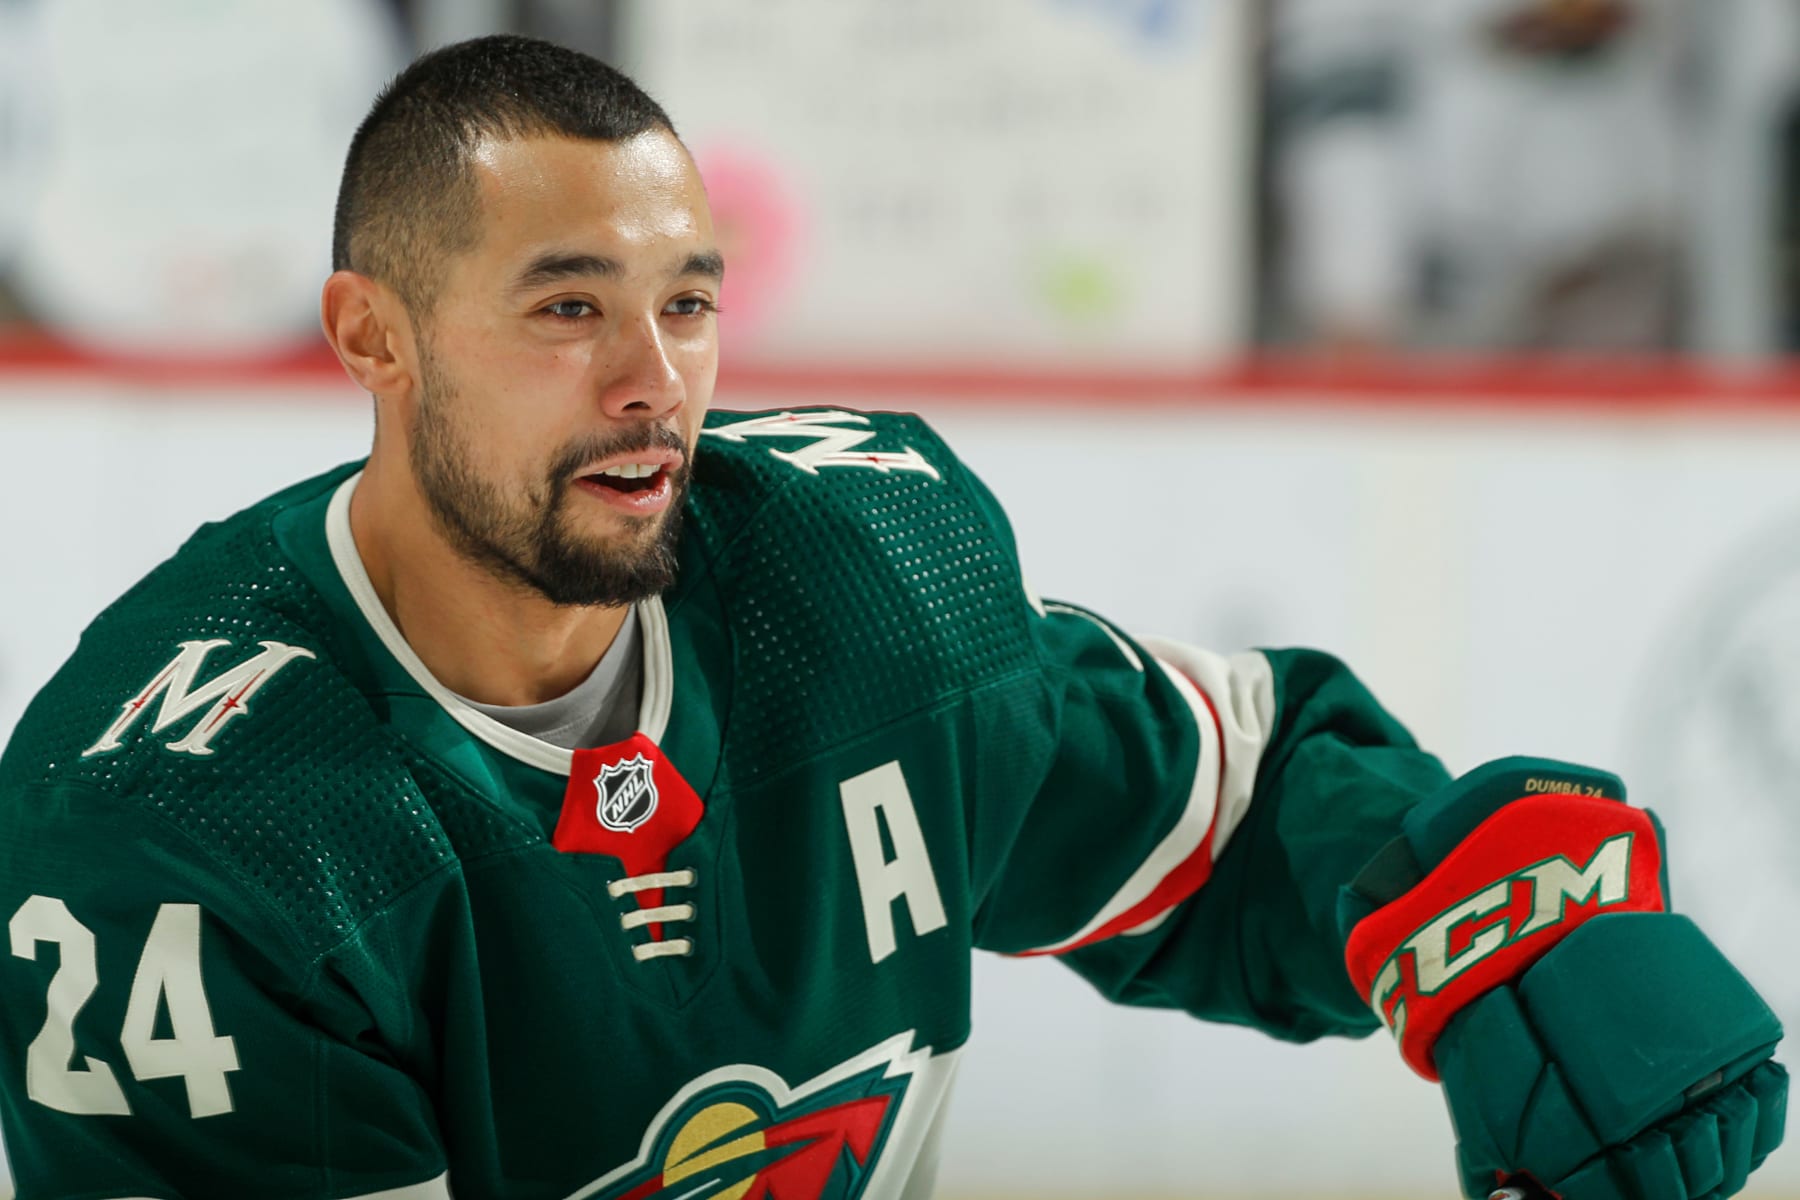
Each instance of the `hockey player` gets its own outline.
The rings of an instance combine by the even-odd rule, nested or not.
[[[1659,831],[1604,771],[1511,759],[1452,782],[1336,661],[1307,651],[1220,655],[1129,635],[1095,614],[1030,593],[996,502],[917,419],[819,410],[705,416],[716,369],[715,299],[722,268],[699,178],[661,109],[599,62],[536,41],[498,36],[428,54],[384,92],[350,148],[322,312],[327,337],[377,408],[373,452],[206,528],[99,618],[21,723],[0,764],[0,900],[12,953],[0,962],[0,1118],[20,1197],[892,1200],[927,1195],[956,1058],[968,1035],[971,949],[1058,956],[1115,1001],[1172,1006],[1294,1040],[1391,1028],[1408,1063],[1444,1084],[1469,1194],[1524,1173],[1571,1200],[1676,1200],[1732,1194],[1781,1137],[1785,1095],[1775,1018],[1689,921],[1666,910]]]

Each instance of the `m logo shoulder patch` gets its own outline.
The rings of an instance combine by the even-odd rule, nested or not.
[[[618,833],[629,833],[648,821],[656,812],[658,797],[651,762],[641,753],[629,759],[604,766],[593,782],[598,793],[596,816],[601,826]]]
[[[934,480],[941,479],[940,471],[910,446],[896,452],[862,448],[879,434],[865,414],[840,411],[790,412],[786,411],[704,429],[703,434],[739,444],[750,438],[804,439],[808,444],[792,450],[770,448],[770,455],[810,475],[818,475],[823,468],[857,468],[886,474],[897,471],[924,474]]]
[[[232,645],[228,639],[181,642],[178,655],[160,670],[136,695],[124,703],[122,713],[83,754],[83,758],[121,749],[123,735],[146,714],[153,702],[161,698],[150,730],[155,734],[199,710],[205,710],[186,736],[166,744],[166,750],[205,757],[214,753],[211,744],[231,719],[248,714],[250,698],[293,660],[317,658],[311,650],[272,641],[260,641],[261,652],[202,683],[199,677],[207,658],[214,650]]]

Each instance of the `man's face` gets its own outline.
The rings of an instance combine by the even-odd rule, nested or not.
[[[657,593],[673,582],[681,503],[717,369],[716,301],[721,267],[703,187],[686,151],[672,135],[656,131],[614,144],[549,138],[488,142],[474,155],[483,206],[481,243],[449,262],[434,310],[419,325],[419,395],[407,441],[411,468],[441,530],[463,555],[498,576],[565,605],[620,605]]]

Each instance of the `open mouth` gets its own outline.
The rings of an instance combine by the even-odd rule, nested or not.
[[[627,463],[608,468],[602,471],[580,477],[583,482],[626,495],[633,495],[655,491],[662,487],[668,469],[661,465],[645,463]]]
[[[615,463],[600,470],[591,471],[576,478],[575,488],[620,513],[637,517],[648,517],[664,511],[674,499],[673,471],[681,465],[678,458],[662,454],[659,461]]]

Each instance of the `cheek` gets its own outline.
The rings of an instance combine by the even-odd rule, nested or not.
[[[684,439],[691,460],[699,439],[701,429],[709,408],[712,395],[712,377],[709,372],[703,381],[692,378],[687,379],[686,401],[679,415]]]
[[[483,395],[511,400],[525,400],[569,389],[592,365],[595,350],[592,339],[572,337],[532,317],[522,320],[508,313],[470,323],[460,348],[462,374],[471,386],[479,386]]]
[[[590,353],[584,349],[565,347],[486,357],[463,377],[463,400],[469,413],[468,426],[480,441],[479,449],[487,461],[521,465],[564,436],[574,414],[581,412]]]
[[[690,418],[697,426],[712,398],[719,362],[719,354],[716,336],[689,345],[678,363],[677,368],[683,379],[689,406],[693,411]]]
[[[494,486],[509,490],[527,479],[535,479],[541,470],[533,455],[541,458],[543,431],[536,427],[537,416],[512,393],[511,385],[486,390],[478,379],[463,378],[448,407],[452,409],[445,424],[448,444],[442,448],[457,457],[472,473]]]
[[[438,414],[427,421],[415,436],[423,437],[430,457],[468,481],[488,487],[507,487],[511,474],[505,454],[496,446],[494,433],[479,406],[469,403],[466,396],[458,396],[447,406],[440,402]]]

